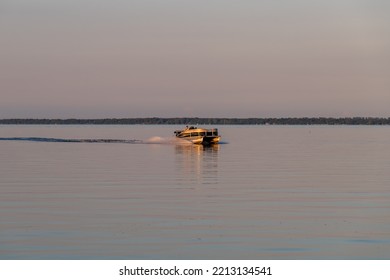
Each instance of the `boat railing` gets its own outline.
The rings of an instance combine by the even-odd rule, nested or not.
[[[193,132],[190,130],[194,130],[199,128],[191,127],[190,128],[186,128],[183,130],[176,130],[174,133],[177,135],[182,135],[183,137],[187,136],[188,138],[189,134],[191,136],[218,136],[218,129],[215,128],[211,129],[200,129],[200,131]]]

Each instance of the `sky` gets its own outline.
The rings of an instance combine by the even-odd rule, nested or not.
[[[110,118],[155,117],[333,117],[390,117],[390,1],[382,0],[173,0],[0,0],[0,118]]]

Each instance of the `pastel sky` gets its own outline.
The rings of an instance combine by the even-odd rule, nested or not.
[[[149,0],[0,0],[0,118],[59,118],[188,117],[330,117],[367,116],[390,117],[390,0]]]

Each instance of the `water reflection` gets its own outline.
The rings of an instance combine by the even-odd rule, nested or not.
[[[180,171],[178,178],[179,183],[188,184],[188,183],[205,184],[218,184],[218,154],[220,147],[219,145],[206,146],[200,145],[175,145],[176,161],[179,167],[176,169]]]

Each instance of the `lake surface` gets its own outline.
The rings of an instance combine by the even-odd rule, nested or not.
[[[223,144],[206,148],[177,141],[171,135],[180,126],[124,126],[44,126],[0,126],[0,259],[390,259],[390,126],[218,126],[223,139]],[[100,139],[125,140],[113,142],[61,142],[60,139]],[[37,139],[32,137],[57,139]]]

